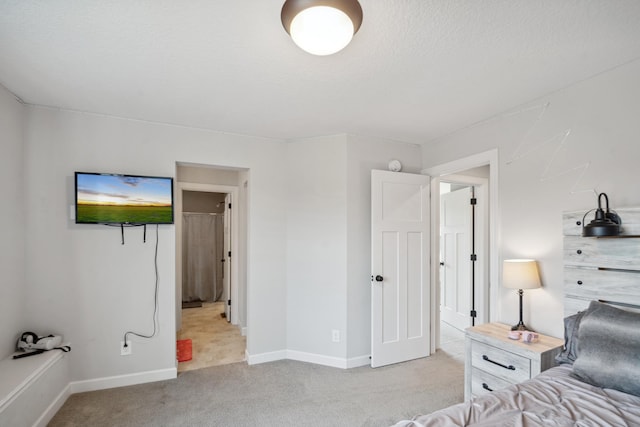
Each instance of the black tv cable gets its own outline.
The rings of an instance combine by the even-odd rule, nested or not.
[[[124,348],[128,347],[128,336],[132,335],[147,339],[153,338],[157,332],[157,316],[158,308],[159,286],[158,258],[159,230],[159,226],[160,225],[156,224],[156,238],[154,258],[155,280],[154,302],[153,323],[153,330],[152,334],[148,335],[143,334],[132,331],[125,332],[124,337]]]

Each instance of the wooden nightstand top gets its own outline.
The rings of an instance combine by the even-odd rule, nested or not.
[[[500,323],[488,323],[472,327],[466,329],[466,333],[469,338],[489,344],[496,345],[502,344],[507,345],[512,349],[518,349],[522,352],[527,353],[544,353],[548,351],[564,345],[564,340],[557,338],[539,334],[539,341],[534,343],[525,343],[521,340],[513,340],[508,338],[508,332],[512,329],[508,325]]]

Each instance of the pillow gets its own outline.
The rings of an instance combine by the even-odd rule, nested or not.
[[[587,383],[603,388],[609,388],[635,395],[640,397],[640,313],[635,313],[619,309],[593,300],[582,318],[578,330],[578,354],[573,366],[573,376]]]
[[[559,364],[573,364],[577,358],[578,352],[578,330],[582,318],[586,311],[581,311],[564,319],[564,339],[565,341],[563,349],[555,358],[556,362]]]

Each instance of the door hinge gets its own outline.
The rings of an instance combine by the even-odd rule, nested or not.
[[[477,204],[477,200],[475,197],[470,199],[470,203],[471,205],[475,205]]]
[[[477,313],[476,310],[471,310],[470,312],[470,316],[473,318],[476,318],[477,317]]]
[[[228,257],[231,258],[231,251],[228,252]]]
[[[228,205],[229,210],[230,209],[232,208],[232,204],[230,202]]]
[[[228,306],[231,306],[231,301],[230,298],[227,302]]]
[[[471,254],[470,259],[472,261],[477,261],[477,255],[475,254]]]

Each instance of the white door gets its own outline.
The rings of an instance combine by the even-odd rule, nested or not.
[[[224,294],[228,298],[225,302],[225,313],[226,319],[229,323],[231,320],[231,312],[232,304],[236,302],[231,301],[231,264],[232,260],[231,247],[231,213],[230,209],[231,203],[231,194],[227,193],[225,199],[224,222],[224,261],[223,270],[224,278],[223,282],[224,290]]]
[[[471,255],[472,222],[471,201],[473,195],[470,186],[458,190],[446,193],[440,195],[440,312],[441,320],[461,330],[471,326]]]
[[[427,356],[430,350],[430,331],[429,327],[430,309],[429,266],[430,262],[429,213],[429,176],[422,175],[372,170],[372,183],[372,333],[371,366],[377,367]]]

